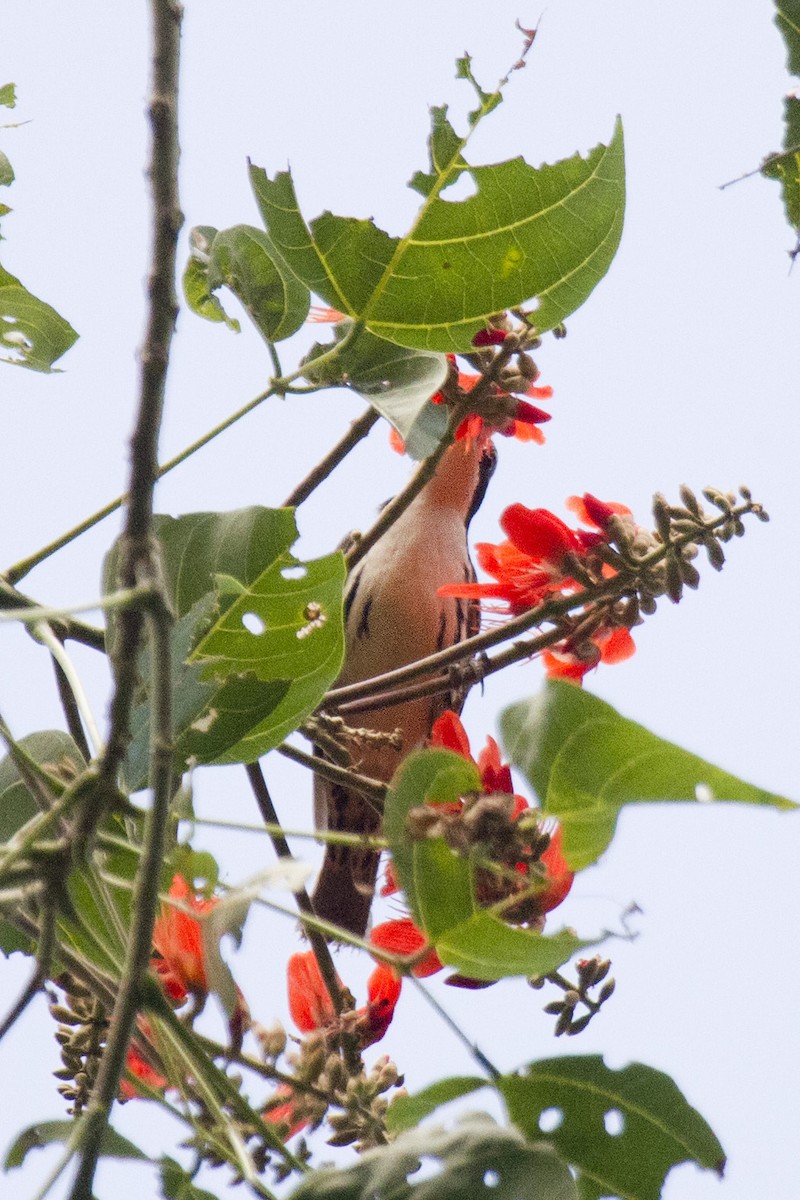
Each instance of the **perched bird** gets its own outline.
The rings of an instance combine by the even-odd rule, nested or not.
[[[468,551],[467,534],[470,521],[481,504],[497,458],[488,436],[458,440],[444,453],[434,476],[403,514],[354,569],[348,581],[345,598],[346,657],[339,685],[359,682],[416,661],[477,633],[481,622],[478,601],[438,597],[437,588],[457,580],[474,581],[475,575]],[[379,854],[373,850],[328,844],[313,899],[315,911],[321,917],[361,936],[366,930],[376,883]],[[386,738],[362,743],[352,765],[362,774],[388,782],[404,756],[426,740],[436,719],[446,707],[460,711],[464,698],[441,693],[366,712],[357,724],[387,734],[400,730],[403,748],[398,749]],[[363,794],[317,777],[315,788],[315,812],[318,829],[371,835],[380,833],[382,814]]]

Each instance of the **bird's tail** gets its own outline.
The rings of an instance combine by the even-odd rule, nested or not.
[[[376,885],[380,852],[364,847],[328,844],[312,900],[316,915],[359,936],[365,935]],[[368,836],[376,834],[380,827],[380,813],[365,797],[343,786],[326,782],[327,826],[330,832],[357,832]]]

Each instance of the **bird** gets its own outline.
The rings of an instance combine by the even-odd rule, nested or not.
[[[481,504],[496,463],[496,452],[489,436],[457,439],[443,454],[435,474],[399,518],[357,564],[348,578],[344,597],[345,657],[338,685],[357,683],[419,660],[476,634],[481,626],[478,601],[438,596],[438,589],[447,583],[476,580],[467,541],[469,525]],[[381,853],[372,849],[327,843],[312,902],[317,916],[361,937],[367,931]],[[463,692],[413,699],[367,712],[363,720],[368,730],[387,735],[400,730],[402,749],[392,744],[388,736],[361,742],[353,766],[361,774],[389,783],[403,757],[425,742],[437,717],[448,707],[460,713],[465,697]],[[315,819],[318,830],[379,835],[383,818],[379,807],[362,793],[317,776],[315,780]]]

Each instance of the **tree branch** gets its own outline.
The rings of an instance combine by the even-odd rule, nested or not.
[[[280,830],[280,823],[259,763],[246,764],[246,770],[250,784],[277,857],[295,861],[283,831],[276,832],[276,827]],[[314,929],[306,926],[306,933],[318,963],[322,977],[336,1013],[340,1015],[344,1010],[344,1003],[336,971],[326,939]],[[308,892],[304,888],[294,894],[299,910],[306,915],[316,915]]]
[[[349,431],[329,452],[308,475],[290,494],[284,502],[284,507],[299,507],[312,493],[331,473],[354,447],[367,435],[381,416],[375,409],[370,408],[352,423]]]
[[[153,31],[153,78],[149,112],[152,134],[150,177],[153,200],[153,238],[148,323],[141,358],[140,402],[132,441],[129,501],[121,548],[121,574],[124,587],[148,582],[153,590],[148,612],[152,644],[152,711],[150,780],[153,796],[135,888],[132,923],[123,975],[112,1013],[107,1042],[87,1112],[79,1167],[71,1192],[71,1200],[82,1200],[91,1194],[102,1138],[117,1094],[140,999],[140,989],[149,963],[172,785],[170,638],[172,619],[165,597],[151,531],[154,486],[158,474],[157,453],[170,348],[177,311],[175,284],[177,239],[181,224],[177,177],[179,151],[177,113],[180,36],[182,9],[177,0],[151,0]],[[120,650],[115,656],[116,685],[111,707],[109,743],[101,761],[101,776],[115,788],[117,773],[127,746],[143,620],[142,610],[128,609],[119,614]]]

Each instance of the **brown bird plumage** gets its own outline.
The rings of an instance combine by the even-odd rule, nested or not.
[[[466,541],[469,522],[482,501],[496,459],[492,445],[462,439],[446,450],[434,477],[392,527],[355,568],[348,581],[345,603],[346,655],[339,685],[359,682],[426,657],[477,632],[480,618],[476,602],[437,596],[437,589],[444,584],[475,579]],[[317,915],[361,936],[367,928],[377,877],[378,852],[328,844],[313,899]],[[437,716],[447,707],[461,708],[464,696],[443,695],[418,699],[365,713],[356,723],[380,732],[403,731],[401,752],[384,742],[365,746],[353,766],[362,774],[389,782],[403,756],[425,741]],[[382,814],[362,794],[318,778],[314,789],[317,828],[376,835],[380,830]]]

